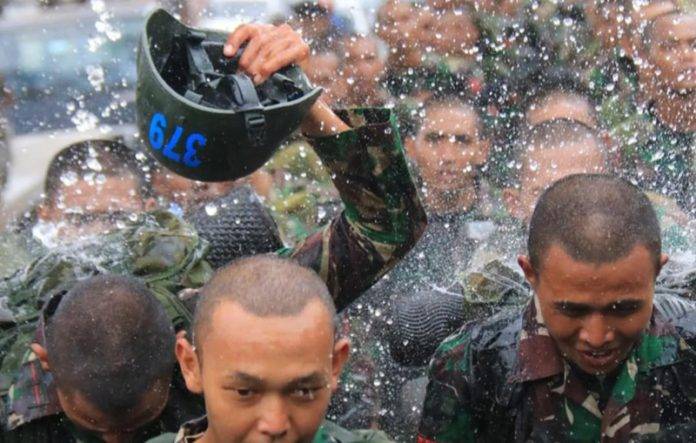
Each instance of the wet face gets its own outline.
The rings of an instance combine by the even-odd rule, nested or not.
[[[688,92],[696,89],[696,15],[690,14],[671,14],[666,16],[657,18],[654,22],[650,42],[648,58],[651,71],[650,78],[656,86],[679,92]]]
[[[480,120],[475,111],[470,107],[454,103],[449,104],[445,103],[431,106],[426,111],[426,117],[413,145],[409,150],[410,155],[417,165],[421,176],[428,188],[441,191],[453,190],[471,186],[471,181],[478,173],[477,168],[484,164],[488,156],[489,144],[483,137]]]
[[[541,311],[550,334],[556,342],[561,353],[585,372],[596,375],[607,374],[615,369],[625,360],[647,326],[652,315],[654,284],[656,276],[654,263],[647,248],[641,245],[635,246],[628,255],[614,262],[600,265],[576,261],[558,245],[551,245],[542,261],[541,268],[536,274],[525,268],[525,273],[537,295]]]
[[[433,15],[429,10],[421,8],[417,8],[409,2],[403,1],[389,1],[380,9],[379,16],[379,22],[377,28],[377,34],[383,41],[387,42],[392,49],[398,52],[410,49],[417,49],[425,42],[431,41],[432,37],[432,32],[435,21]]]
[[[441,13],[437,18],[434,25],[435,38],[433,40],[433,44],[437,52],[444,55],[455,56],[473,57],[476,53],[475,48],[480,36],[479,30],[476,26],[470,13],[466,10],[449,10]]]
[[[385,65],[384,60],[380,57],[378,45],[376,40],[372,38],[362,37],[358,37],[348,41],[345,46],[346,59],[345,64],[345,77],[353,79],[353,83],[349,88],[359,91],[359,93],[367,95],[376,93],[380,79],[384,72]]]
[[[88,180],[82,179],[69,184],[62,184],[55,192],[54,198],[41,206],[38,211],[38,216],[41,221],[52,223],[63,223],[65,227],[63,234],[71,236],[77,236],[101,233],[113,228],[116,221],[124,219],[131,214],[140,212],[144,210],[144,202],[141,195],[140,184],[139,180],[131,174],[124,174],[120,176],[105,176],[101,179]]]
[[[522,166],[519,177],[519,190],[505,190],[505,197],[506,203],[512,214],[522,220],[529,221],[537,201],[542,192],[559,179],[578,173],[603,173],[605,168],[605,161],[602,151],[595,141],[588,139],[584,141],[572,142],[556,148],[548,148],[530,147],[522,158]]]
[[[597,122],[593,110],[592,105],[586,97],[576,94],[561,92],[555,92],[550,94],[538,103],[532,104],[527,110],[525,116],[528,126],[535,126],[546,121],[562,118],[573,120],[582,123],[591,128],[597,128]]]
[[[125,443],[137,441],[138,432],[142,428],[159,417],[167,402],[168,394],[169,380],[158,381],[145,395],[140,402],[124,413],[117,416],[104,413],[86,399],[79,391],[57,389],[58,399],[65,414],[76,427],[79,433],[88,436],[98,438],[107,443]]]
[[[326,307],[317,299],[309,303],[299,315],[284,317],[274,316],[263,318],[251,314],[234,302],[222,302],[212,315],[211,322],[199,344],[200,351],[184,352],[183,347],[189,346],[180,339],[177,345],[177,355],[190,390],[204,393],[209,426],[205,439],[212,442],[311,442],[324,418],[332,393],[336,388],[341,368],[348,355],[348,344],[346,340],[334,341],[332,321]]]
[[[305,72],[311,82],[317,86],[324,88],[324,92],[321,98],[330,106],[335,106],[341,98],[345,97],[345,85],[339,72],[340,62],[338,55],[331,53],[322,53],[310,57],[306,65]]]
[[[166,170],[153,173],[152,178],[152,187],[155,194],[164,198],[168,201],[176,203],[185,209],[200,203],[212,200],[225,195],[229,193],[234,186],[234,181],[214,183],[202,182],[191,180],[169,171]]]

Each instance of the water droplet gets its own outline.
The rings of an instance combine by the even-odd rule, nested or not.
[[[76,172],[72,171],[68,171],[60,176],[60,180],[63,185],[67,186],[71,186],[75,184],[78,180],[78,175]]]
[[[218,212],[218,207],[214,204],[210,203],[205,206],[205,208],[206,214],[209,216],[215,216]]]

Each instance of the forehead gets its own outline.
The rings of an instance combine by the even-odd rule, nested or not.
[[[426,116],[423,123],[422,131],[427,132],[439,131],[446,132],[458,131],[459,132],[474,133],[478,131],[479,125],[479,119],[475,111],[469,106],[454,103],[450,104],[438,104],[428,107],[426,111]]]
[[[641,294],[639,290],[652,286],[654,278],[654,267],[652,259],[646,247],[642,245],[637,245],[624,257],[610,263],[595,264],[574,260],[559,244],[552,244],[548,249],[542,259],[540,279],[551,288],[550,295],[555,299],[588,303],[598,303],[606,302],[606,298],[597,299],[597,295],[629,295],[635,298]]]
[[[555,148],[531,146],[522,156],[521,182],[523,186],[534,186],[545,188],[552,183],[569,175],[581,173],[603,173],[605,163],[602,151],[592,139],[588,138],[584,141],[571,142]]]
[[[104,209],[109,208],[123,210],[131,209],[139,200],[139,182],[136,177],[131,174],[126,174],[118,177],[114,176],[106,176],[98,177],[95,173],[95,178],[89,180],[81,179],[69,185],[62,185],[56,194],[57,199],[66,207],[75,207],[85,209]]]
[[[696,38],[696,15],[688,14],[680,14],[676,15],[670,15],[663,17],[657,18],[654,23],[653,37],[658,41],[671,40],[684,40]]]
[[[216,367],[229,371],[239,371],[261,376],[279,372],[281,368],[301,368],[307,369],[326,364],[330,357],[333,345],[333,324],[327,309],[319,300],[312,300],[299,314],[288,316],[274,316],[260,317],[250,313],[238,304],[233,302],[223,302],[214,308],[207,332],[203,337],[204,342],[197,344],[203,348],[204,365],[213,360]]]

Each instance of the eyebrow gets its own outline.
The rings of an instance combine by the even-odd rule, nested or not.
[[[605,305],[601,307],[596,308],[589,304],[572,302],[570,301],[558,301],[553,303],[555,307],[560,310],[586,311],[589,312],[595,311],[604,312],[609,311],[617,307],[640,307],[644,304],[644,300],[638,299],[622,299]]]
[[[323,384],[327,382],[326,376],[322,373],[317,371],[306,375],[295,378],[286,384],[288,386],[299,386],[306,385]],[[265,381],[261,378],[241,371],[237,371],[227,375],[226,378],[230,380],[255,386],[261,386],[265,384]]]
[[[447,138],[454,137],[457,141],[467,143],[471,142],[474,139],[470,135],[466,134],[454,134],[437,131],[431,131],[426,134],[426,138],[430,140],[437,140]]]

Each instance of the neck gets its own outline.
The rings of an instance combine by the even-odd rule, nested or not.
[[[439,214],[452,213],[462,213],[470,211],[477,202],[478,196],[472,179],[468,185],[459,189],[448,190],[433,188],[428,188],[428,191],[424,198],[426,206],[432,211]]]
[[[395,53],[390,52],[388,64],[391,68],[397,70],[411,68],[419,68],[422,64],[422,54],[419,48],[405,48]]]
[[[696,91],[683,94],[673,93],[659,94],[654,103],[654,112],[658,120],[663,124],[675,131],[682,132],[692,132],[696,131]]]

